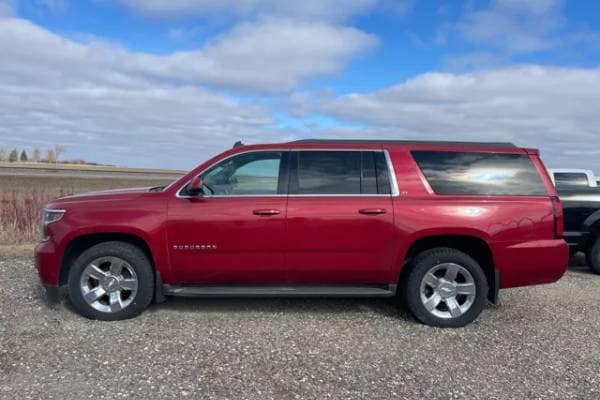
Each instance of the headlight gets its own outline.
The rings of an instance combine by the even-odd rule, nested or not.
[[[62,219],[65,213],[65,210],[49,209],[44,209],[42,218],[41,235],[40,240],[45,241],[49,239],[46,229],[49,225]]]

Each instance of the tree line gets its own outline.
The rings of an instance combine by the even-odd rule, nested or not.
[[[61,162],[60,159],[64,152],[64,146],[57,145],[52,148],[49,148],[42,151],[39,147],[35,147],[30,156],[24,148],[20,152],[16,147],[11,150],[6,148],[0,147],[0,161],[11,162],[41,162],[54,163]]]

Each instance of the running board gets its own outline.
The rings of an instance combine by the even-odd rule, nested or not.
[[[395,295],[397,285],[170,285],[164,284],[163,289],[163,294],[169,296],[192,297],[391,297]]]

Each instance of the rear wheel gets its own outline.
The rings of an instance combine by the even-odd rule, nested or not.
[[[481,266],[472,258],[459,250],[448,248],[436,248],[422,252],[408,265],[409,271],[408,275],[405,279],[403,292],[405,303],[413,315],[420,321],[428,325],[443,327],[462,327],[474,321],[479,315],[487,302],[488,286],[487,280]]]
[[[587,262],[594,273],[600,274],[600,238],[598,238],[593,245],[590,250],[586,253]]]
[[[96,245],[86,250],[76,259],[70,270],[68,286],[69,298],[75,309],[82,315],[91,319],[108,320],[120,320],[134,317],[138,315],[150,304],[153,294],[153,271],[149,260],[140,249],[130,244],[122,242],[105,242]]]

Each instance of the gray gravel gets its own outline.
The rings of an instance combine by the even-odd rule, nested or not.
[[[502,291],[500,306],[487,308],[476,323],[464,329],[444,330],[420,325],[396,308],[390,300],[273,299],[239,300],[170,299],[167,303],[152,308],[137,319],[111,323],[90,321],[76,315],[67,304],[52,305],[46,302],[30,258],[0,260],[0,399],[198,398],[259,399],[355,399],[419,398],[438,399],[472,398],[485,399],[600,399],[600,278],[582,269],[571,270],[558,284]]]

